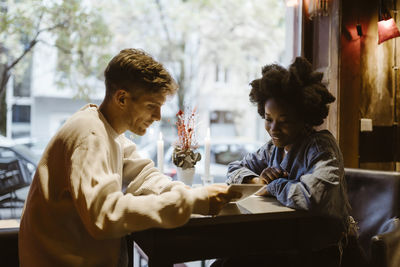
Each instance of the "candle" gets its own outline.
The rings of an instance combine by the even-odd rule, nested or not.
[[[204,173],[204,179],[207,180],[209,179],[210,175],[210,138],[210,128],[207,129],[207,134],[205,138],[205,141],[204,145],[205,149],[205,159],[204,168],[205,166]]]
[[[159,170],[159,171],[163,173],[164,153],[164,143],[162,133],[161,131],[159,134],[159,140],[157,142],[157,166]]]

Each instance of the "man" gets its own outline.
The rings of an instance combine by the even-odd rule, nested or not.
[[[153,227],[172,228],[185,224],[192,213],[215,214],[233,197],[237,197],[224,186],[213,185],[206,187],[191,189],[179,182],[172,182],[155,168],[152,160],[140,158],[134,143],[124,137],[123,133],[128,130],[139,135],[145,134],[147,128],[155,121],[161,118],[160,110],[167,97],[176,93],[177,87],[170,75],[163,66],[143,51],[132,49],[125,49],[112,59],[105,71],[106,95],[100,107],[90,104],[83,107],[67,121],[49,143],[39,164],[28,195],[21,220],[19,236],[19,253],[21,266],[126,266],[126,256],[124,236],[134,231],[138,231]]]

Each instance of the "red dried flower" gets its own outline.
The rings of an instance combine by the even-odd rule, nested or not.
[[[199,153],[192,152],[197,148],[197,144],[195,140],[195,129],[196,107],[190,112],[185,112],[180,109],[176,115],[177,119],[176,125],[178,132],[178,140],[175,144],[175,147],[173,155],[173,161],[177,166],[185,168],[192,167],[199,161],[201,157]],[[190,114],[189,116],[185,116],[186,114]]]

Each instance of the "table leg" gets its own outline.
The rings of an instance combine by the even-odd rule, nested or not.
[[[134,248],[133,244],[134,242],[128,238],[126,240],[127,244],[128,260],[128,267],[133,267],[134,265],[134,251],[133,253]]]

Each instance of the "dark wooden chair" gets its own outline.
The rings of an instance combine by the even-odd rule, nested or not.
[[[19,265],[18,246],[18,236],[19,228],[6,228],[4,229],[0,229],[0,252],[1,266],[14,267],[18,267]]]

